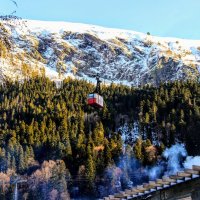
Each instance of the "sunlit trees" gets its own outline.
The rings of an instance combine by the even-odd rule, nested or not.
[[[112,84],[102,88],[102,94],[105,100],[105,106],[101,111],[87,106],[87,94],[94,90],[94,86],[82,80],[72,80],[68,78],[64,80],[62,89],[57,89],[53,82],[44,76],[40,78],[36,77],[28,80],[24,80],[24,83],[12,82],[0,86],[0,172],[6,172],[10,167],[15,173],[22,174],[35,174],[40,186],[39,176],[40,178],[44,165],[37,173],[34,169],[39,167],[38,163],[42,163],[46,160],[54,160],[55,171],[56,176],[54,181],[49,179],[44,181],[51,183],[56,182],[57,186],[58,176],[62,178],[64,173],[58,174],[61,170],[55,160],[63,160],[67,168],[75,181],[79,181],[80,190],[84,195],[86,191],[95,190],[95,183],[102,178],[106,168],[114,166],[118,164],[124,152],[123,141],[129,146],[132,155],[144,164],[150,164],[154,163],[157,156],[161,154],[165,146],[170,146],[177,140],[185,143],[187,148],[191,154],[199,154],[200,137],[198,133],[200,116],[200,99],[199,101],[200,88],[199,83],[190,81],[161,84],[158,88],[147,86],[140,89],[121,85]],[[133,140],[131,133],[126,141],[122,140],[121,134],[118,130],[119,126],[123,125],[126,121],[128,125],[137,123],[137,133],[138,137],[137,141]],[[39,187],[37,191],[43,190],[47,190],[50,198],[54,199],[62,193],[64,198],[66,196],[65,192],[60,190],[45,183],[43,187]],[[92,116],[90,120],[86,116]],[[90,186],[88,188],[84,187],[86,185]],[[155,146],[152,144],[159,144]],[[63,180],[63,187],[65,188]]]

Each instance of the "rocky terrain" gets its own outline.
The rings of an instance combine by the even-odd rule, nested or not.
[[[96,73],[100,74],[101,78],[107,82],[112,82],[121,83],[129,85],[159,84],[161,82],[172,81],[177,80],[198,79],[200,71],[200,41],[185,40],[181,39],[156,37],[146,34],[124,30],[106,28],[90,25],[62,22],[52,22],[24,20],[11,16],[4,16],[0,18],[0,81],[13,80],[22,80],[34,76],[47,74],[51,79],[57,80],[69,76],[87,79],[93,81]]]

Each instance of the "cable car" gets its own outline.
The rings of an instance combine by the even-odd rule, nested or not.
[[[92,106],[96,108],[103,108],[103,104],[104,102],[103,98],[100,94],[101,90],[100,85],[102,81],[100,79],[98,74],[96,77],[97,83],[96,88],[94,92],[89,94],[88,97],[88,105]]]

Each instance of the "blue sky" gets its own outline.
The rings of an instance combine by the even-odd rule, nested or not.
[[[200,0],[16,0],[18,4],[18,8],[9,0],[0,0],[0,14],[10,14],[12,11],[17,10],[17,15],[23,18],[30,19],[58,21],[78,22],[99,25],[107,27],[127,29],[146,33],[149,32],[153,35],[172,37],[176,37],[192,39],[200,39]]]

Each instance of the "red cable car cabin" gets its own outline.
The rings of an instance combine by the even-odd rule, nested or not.
[[[103,108],[103,97],[101,96],[97,93],[91,93],[93,94],[89,94],[88,97],[88,105],[99,108]]]
[[[96,88],[94,92],[89,94],[88,97],[88,105],[98,108],[103,108],[103,97],[100,95],[99,95],[101,92],[101,86],[100,88],[101,81],[98,74],[97,73],[96,79],[97,81]]]

